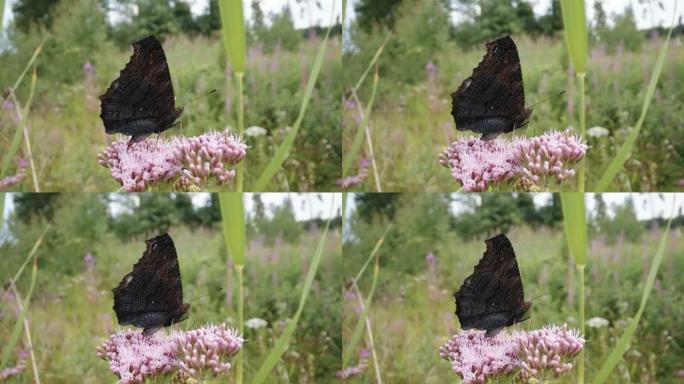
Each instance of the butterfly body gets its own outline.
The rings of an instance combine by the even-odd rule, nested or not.
[[[130,60],[117,78],[100,98],[101,102],[101,118],[105,127],[105,132],[109,134],[120,133],[131,136],[130,143],[140,142],[153,133],[160,133],[172,127],[176,119],[181,115],[183,108],[176,108],[172,82],[162,45],[154,35],[133,43],[134,52]]]
[[[458,292],[454,294],[456,305],[456,313],[459,319],[462,329],[478,329],[487,331],[486,336],[490,337],[495,335],[503,328],[525,320],[531,306],[531,302],[525,302],[521,278],[511,243],[505,235],[501,234],[485,241],[487,249],[482,258],[475,268],[473,273],[465,279]]]
[[[525,126],[533,108],[525,108],[523,83],[519,57],[515,44],[509,35],[499,39],[486,44],[487,53],[468,79],[463,81],[457,91],[451,94],[452,100],[452,109],[451,113],[455,120],[457,129],[461,131],[474,131],[482,134],[481,140],[490,140],[502,133],[506,133]]]
[[[117,287],[113,289],[114,297],[114,309],[119,325],[131,325],[142,328],[144,334],[151,334],[161,327],[166,327],[184,320],[187,316],[190,305],[183,302],[181,278],[176,251],[171,237],[167,234],[163,234],[152,239],[146,240],[146,249],[142,257],[134,266],[132,271],[125,276]]]

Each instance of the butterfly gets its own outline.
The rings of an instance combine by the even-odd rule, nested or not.
[[[190,304],[183,303],[182,285],[178,260],[174,244],[170,236],[165,233],[161,235],[145,241],[146,249],[138,262],[133,266],[133,270],[125,275],[117,287],[113,289],[114,299],[114,309],[119,325],[132,325],[143,328],[143,334],[150,335],[162,327],[166,327],[186,319]]]
[[[131,136],[129,145],[143,140],[151,134],[163,132],[173,126],[176,119],[181,115],[183,107],[176,108],[173,87],[164,51],[161,44],[155,36],[150,36],[133,43],[134,52],[129,61],[121,72],[119,78],[115,79],[104,94],[100,96],[101,104],[101,112],[100,116],[105,126],[105,132],[109,134],[120,133]]]
[[[508,238],[502,233],[485,241],[487,249],[471,275],[466,278],[458,291],[454,295],[456,303],[456,311],[462,330],[475,329],[486,330],[485,337],[493,337],[505,327],[526,320],[525,316],[531,306],[531,302],[525,302],[520,272],[516,260],[513,248]]]
[[[452,109],[451,113],[455,120],[457,129],[461,131],[469,130],[482,134],[481,140],[492,140],[502,133],[510,132],[526,125],[529,117],[532,112],[532,108],[525,108],[523,81],[517,48],[510,36],[506,36],[486,44],[487,52],[470,77],[463,81],[457,91],[451,94],[452,100]]]

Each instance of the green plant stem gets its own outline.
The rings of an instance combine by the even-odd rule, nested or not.
[[[581,139],[585,141],[586,135],[586,110],[585,87],[585,83],[586,73],[577,73],[577,77],[579,82],[579,102],[580,106],[579,111],[579,131]],[[586,168],[585,161],[584,157],[580,162],[578,166],[578,186],[577,191],[583,193],[585,190],[585,174]]]
[[[26,341],[26,345],[28,348],[31,359],[34,381],[35,384],[39,384],[41,383],[34,350],[29,324],[27,317],[23,318],[23,324],[25,333]],[[19,311],[22,312],[24,307],[23,306],[21,296],[19,292],[16,288],[16,285],[12,281],[11,287],[15,295]]]
[[[376,381],[378,384],[382,384],[382,379],[376,351],[375,346],[374,339],[372,331],[372,325],[370,320],[370,316],[367,316],[365,320],[368,342],[369,347],[371,351],[371,355],[373,359],[374,366],[376,377]],[[355,291],[359,305],[363,310],[364,304],[363,296],[357,285],[354,281],[353,286]]]
[[[243,278],[243,274],[244,266],[240,264],[235,264],[235,269],[237,277],[237,286],[238,300],[237,304],[238,320],[238,324],[240,335],[244,335],[244,301]],[[243,380],[243,349],[240,349],[237,356],[236,369],[236,384],[242,384]]]
[[[578,273],[578,291],[579,299],[578,297],[579,313],[579,323],[581,335],[585,336],[585,301],[584,278],[585,265],[581,264],[576,265],[576,269]],[[578,359],[577,370],[577,384],[584,384],[585,349],[583,347],[579,355]]]
[[[235,75],[237,79],[238,85],[238,98],[239,102],[238,111],[238,133],[240,138],[243,139],[244,137],[244,91],[243,87],[244,79],[244,72],[236,72]],[[236,188],[238,192],[243,192],[244,166],[246,159],[244,159],[237,165],[237,171]]]
[[[375,157],[374,150],[371,137],[369,124],[365,124],[364,127],[367,144],[376,187],[376,192],[382,192],[379,176],[377,169]],[[361,103],[356,92],[352,92],[352,96],[354,97],[358,112],[362,119],[362,121],[368,121],[365,118],[365,114],[361,106]],[[376,73],[375,83],[376,85],[378,80],[379,80],[377,70]]]

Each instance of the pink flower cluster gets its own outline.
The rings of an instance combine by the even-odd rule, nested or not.
[[[336,378],[343,380],[347,380],[355,376],[361,375],[368,367],[368,359],[370,356],[370,352],[364,349],[359,352],[359,364],[355,366],[345,368],[336,372]]]
[[[17,169],[17,173],[11,176],[7,176],[1,179],[0,180],[0,191],[11,186],[18,184],[22,182],[26,175],[26,169],[28,165],[28,161],[24,159],[20,159],[18,163]]]
[[[440,163],[451,169],[451,176],[463,186],[464,190],[472,192],[485,191],[491,183],[507,181],[515,177],[521,170],[510,142],[496,140],[484,141],[470,135],[454,142],[440,155]]]
[[[16,365],[12,367],[5,368],[0,371],[0,382],[5,381],[13,377],[19,376],[24,370],[26,366],[26,360],[28,356],[28,353],[24,351],[20,351],[18,355],[18,360]]]
[[[133,144],[129,147],[126,139],[117,140],[98,155],[98,160],[101,165],[110,168],[112,177],[122,185],[124,190],[131,192],[144,191],[155,184],[176,181],[180,190],[189,190],[193,185],[200,186],[208,182],[213,177],[221,184],[228,182],[234,178],[235,171],[227,168],[241,161],[246,155],[246,143],[226,132],[210,132],[196,137],[175,137],[169,140],[159,140],[152,138]]]
[[[517,140],[515,150],[516,156],[524,165],[522,169],[522,178],[523,185],[538,185],[542,178],[549,176],[554,177],[560,182],[573,177],[576,171],[569,167],[583,158],[588,147],[579,137],[571,134],[568,129],[564,132],[552,131],[540,136]]]
[[[483,141],[471,136],[462,138],[452,143],[438,158],[443,166],[450,168],[452,177],[463,186],[464,191],[475,192],[485,191],[490,185],[517,179],[523,189],[529,190],[539,185],[544,177],[550,176],[561,182],[574,176],[575,172],[571,166],[583,158],[588,147],[580,138],[567,131],[562,132],[552,131],[537,137],[516,139],[512,141],[502,140]]]
[[[583,349],[584,341],[577,330],[569,329],[565,323],[563,326],[556,326],[552,325],[544,328],[526,333],[524,337],[519,337],[518,340],[519,349],[518,354],[522,358],[522,362],[520,363],[521,375],[526,378],[532,378],[541,379],[544,372],[551,372],[555,376],[559,376],[572,370],[572,364],[568,360],[576,356]]]
[[[238,334],[237,330],[228,328],[224,325],[220,326],[209,325],[199,329],[189,331],[179,334],[176,340],[179,349],[177,353],[180,359],[178,363],[179,368],[183,376],[188,377],[199,377],[204,369],[214,375],[217,375],[228,371],[232,366],[226,359],[233,356],[238,353],[244,341]]]
[[[358,174],[350,176],[345,177],[336,181],[336,185],[343,189],[347,189],[362,183],[366,179],[368,175],[368,168],[370,164],[370,160],[362,159],[359,163],[359,170]]]
[[[487,338],[484,331],[473,330],[463,331],[455,335],[440,348],[441,357],[451,362],[452,368],[463,380],[465,384],[484,383],[489,379],[499,376],[516,375],[524,379],[542,379],[549,375],[556,377],[568,372],[572,367],[570,360],[576,356],[583,348],[585,340],[579,335],[578,331],[568,329],[567,325],[560,326],[550,325],[539,330],[529,331],[518,331],[511,334],[500,333],[494,337]]]
[[[127,330],[111,335],[109,339],[97,348],[97,355],[109,362],[110,370],[120,378],[122,384],[135,383],[143,383],[147,378],[174,373],[183,378],[198,378],[205,374],[207,369],[213,374],[223,373],[230,369],[230,364],[222,360],[233,356],[242,346],[243,340],[234,329],[227,328],[224,324],[220,326],[208,325],[196,330],[169,333],[157,332],[152,335],[146,336],[141,331]]]

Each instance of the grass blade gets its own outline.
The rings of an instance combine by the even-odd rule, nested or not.
[[[0,362],[0,372],[5,368],[10,356],[16,345],[20,336],[23,325],[29,309],[37,274],[37,259],[33,258],[33,262],[32,275],[29,290],[25,300],[23,309],[19,313],[17,321],[13,329],[10,337],[2,352],[2,359]]]
[[[384,242],[386,236],[392,227],[392,223],[390,223],[381,237],[379,238],[366,261],[364,263],[359,271],[352,281],[352,284],[356,284],[363,274],[365,270],[370,262],[375,256],[380,247]]]
[[[225,192],[219,194],[219,199],[222,221],[222,228],[224,236],[224,240],[228,250],[228,255],[233,262],[235,271],[237,276],[237,307],[238,327],[241,335],[244,335],[244,303],[243,274],[245,259],[245,250],[246,242],[243,194],[238,192],[229,193]],[[243,372],[243,350],[241,349],[238,353],[236,361],[236,383],[241,384]]]
[[[379,256],[376,256],[373,277],[370,290],[357,323],[352,334],[350,341],[346,348],[343,349],[342,368],[347,367],[352,356],[356,350],[357,346],[361,339],[364,328],[366,324],[365,320],[368,316],[370,310],[379,272]]]
[[[563,217],[565,232],[570,252],[575,261],[575,265],[586,265],[587,253],[587,233],[586,216],[584,194],[576,192],[565,192],[560,194],[562,206]]]
[[[244,73],[246,64],[246,38],[244,22],[244,17],[242,0],[223,0],[218,2],[221,22],[222,26],[222,34],[225,51],[228,59],[232,66],[234,72]]]
[[[4,12],[5,0],[0,0],[0,31],[4,30],[3,29]]]
[[[375,347],[374,339],[371,322],[369,317],[365,317],[365,326],[367,333],[368,345],[370,349],[376,375],[376,384],[382,384],[382,380],[377,354]],[[355,290],[359,304],[363,307],[363,298],[362,294],[358,288],[358,287],[354,282],[353,286]]]
[[[332,18],[330,24],[327,30],[324,40],[323,40],[315,58],[312,70],[310,74],[304,94],[298,117],[294,124],[258,179],[252,190],[256,192],[262,192],[288,157],[303,119],[313,92],[322,64],[325,54],[329,37],[333,25]]]
[[[630,156],[644,121],[657,85],[657,83],[661,74],[667,54],[669,43],[674,26],[674,22],[664,42],[657,59],[655,67],[648,86],[642,107],[641,114],[634,128],[630,133],[616,154],[596,186],[595,191],[600,192],[606,191],[612,181]]]
[[[245,247],[246,243],[245,236],[245,226],[243,198],[243,194],[234,192],[219,193],[219,202],[220,202],[224,239],[228,248],[229,256],[236,265],[244,265],[245,261]]]
[[[565,39],[570,59],[577,73],[587,73],[587,68],[588,46],[585,10],[584,1],[570,0],[561,0],[562,17],[564,26]]]
[[[360,149],[363,142],[365,131],[365,127],[367,126],[374,101],[379,81],[379,76],[377,72],[374,78],[371,96],[365,111],[361,124],[360,124],[353,141],[349,153],[345,156],[343,164],[343,177],[347,175],[353,162],[356,158],[357,154]]]
[[[364,72],[355,85],[352,90],[353,92],[357,92],[359,88],[362,84],[364,82],[365,78],[376,63],[383,51],[386,44],[390,38],[392,34],[388,34],[383,42],[379,47]]]
[[[331,214],[322,233],[314,254],[311,260],[300,298],[298,309],[277,341],[258,370],[251,384],[259,384],[264,383],[288,346],[304,308],[322,257],[325,244],[330,224],[333,218],[332,210]]]
[[[584,279],[584,272],[586,264],[587,252],[587,231],[584,193],[578,192],[568,192],[560,194],[563,216],[563,220],[568,248],[575,262],[575,267],[578,273],[578,315],[581,335],[585,335],[585,302]],[[584,384],[584,348],[578,356],[577,373],[577,384]]]
[[[609,377],[614,368],[615,368],[630,345],[631,340],[635,332],[646,305],[663,257],[671,225],[675,210],[674,196],[673,198],[673,207],[672,212],[664,233],[661,237],[655,256],[651,264],[650,269],[638,311],[631,321],[606,360],[601,367],[597,375],[592,382],[595,384],[603,384]]]

